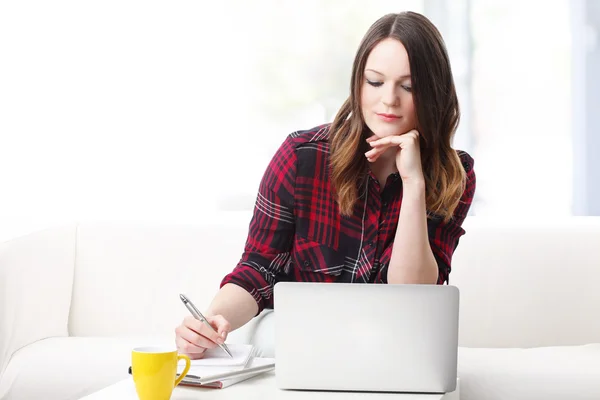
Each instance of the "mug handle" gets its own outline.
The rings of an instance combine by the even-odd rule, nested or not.
[[[174,387],[175,387],[180,384],[180,383],[184,378],[189,371],[191,366],[191,362],[190,358],[186,355],[178,354],[177,357],[178,361],[183,359],[186,363],[186,365],[184,369],[180,375],[175,381],[174,383]]]

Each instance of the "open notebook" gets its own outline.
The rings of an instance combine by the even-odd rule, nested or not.
[[[186,375],[186,376],[179,385],[198,387],[221,389],[246,380],[274,369],[275,365],[275,359],[271,358],[265,358],[253,357],[245,367],[246,368],[236,370],[227,374],[232,376],[224,376],[220,373],[215,375],[212,367],[207,367],[195,368],[195,373]],[[211,379],[211,377],[217,377],[219,374],[220,378]],[[204,373],[204,375],[195,375],[199,373]],[[249,372],[245,373],[246,369]]]
[[[275,360],[271,358],[263,358],[255,357],[256,350],[252,345],[240,344],[228,344],[228,347],[234,358],[229,357],[223,350],[218,347],[207,350],[204,358],[197,360],[192,360],[190,369],[180,385],[213,388],[223,388],[248,379],[262,373],[273,369]],[[185,366],[185,362],[180,361],[177,370],[178,374],[182,372]],[[212,375],[218,378],[214,380],[211,380]],[[232,374],[228,377],[223,374],[227,375]],[[249,370],[247,373],[243,371]]]
[[[201,359],[191,361],[192,369],[197,366],[206,367],[224,367],[226,368],[239,367],[243,368],[250,360],[255,355],[256,351],[253,345],[245,344],[227,344],[228,347],[233,357],[232,358],[223,350],[219,347],[214,347],[216,348],[206,350],[204,357]],[[183,370],[184,364],[182,361],[181,366]]]

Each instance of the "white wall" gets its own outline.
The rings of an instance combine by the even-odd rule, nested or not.
[[[218,212],[252,208],[257,184],[274,150],[288,133],[329,121],[347,94],[352,60],[360,39],[371,23],[386,12],[435,10],[443,5],[448,12],[430,14],[445,35],[457,77],[459,97],[465,99],[462,125],[455,143],[467,147],[476,160],[478,189],[474,215],[568,215],[572,212],[573,148],[571,105],[571,48],[568,0],[547,3],[540,18],[539,1],[506,2],[433,0],[371,1],[368,8],[362,0],[259,1],[225,0],[217,2],[108,0],[100,2],[23,0],[0,3],[0,241],[46,226],[90,219],[160,220],[191,223],[218,216]],[[455,26],[469,21],[470,27]]]

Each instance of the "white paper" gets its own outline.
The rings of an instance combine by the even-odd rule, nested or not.
[[[225,388],[235,384],[255,377],[266,372],[257,372],[251,375],[247,375],[240,377],[235,377],[222,380],[211,384],[207,384],[206,386],[215,385],[219,385],[217,384],[221,382],[222,388]],[[246,367],[247,368],[257,367],[269,364],[275,363],[275,358],[258,358],[254,357]]]
[[[234,358],[232,358],[222,349],[219,347],[207,350],[204,357],[198,360],[192,360],[192,365],[213,366],[245,366],[248,362],[254,351],[253,345],[245,344],[229,344],[228,347]]]
[[[246,344],[228,344],[228,347],[234,357],[232,359],[224,350],[219,347],[207,350],[204,357],[198,360],[191,360],[191,366],[189,374],[202,376],[202,374],[191,371],[203,371],[203,375],[207,375],[210,371],[210,375],[243,369],[247,365],[254,353],[254,346]],[[181,360],[178,364],[178,373],[182,372],[185,366],[185,362]],[[206,371],[206,367],[211,368]]]
[[[261,366],[275,363],[275,358],[264,358],[252,357],[248,364],[244,368],[234,367],[197,366],[190,370],[189,374],[192,374],[191,370],[195,371],[193,375],[199,376],[203,378],[207,378],[215,374],[219,374],[235,370],[242,370],[246,368],[258,367]],[[202,385],[201,387],[221,389],[231,386],[237,383],[245,381],[267,372],[268,371],[263,371],[241,376],[228,378]],[[183,379],[183,384],[185,384],[187,380]],[[182,370],[183,366],[179,369]]]

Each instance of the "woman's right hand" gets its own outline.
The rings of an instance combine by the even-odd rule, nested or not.
[[[213,348],[220,344],[224,343],[231,328],[230,324],[222,315],[216,315],[205,318],[216,331],[215,333],[205,324],[191,316],[186,317],[181,324],[175,329],[176,337],[176,345],[179,353],[189,356],[192,359],[199,359],[203,358],[207,349]]]

